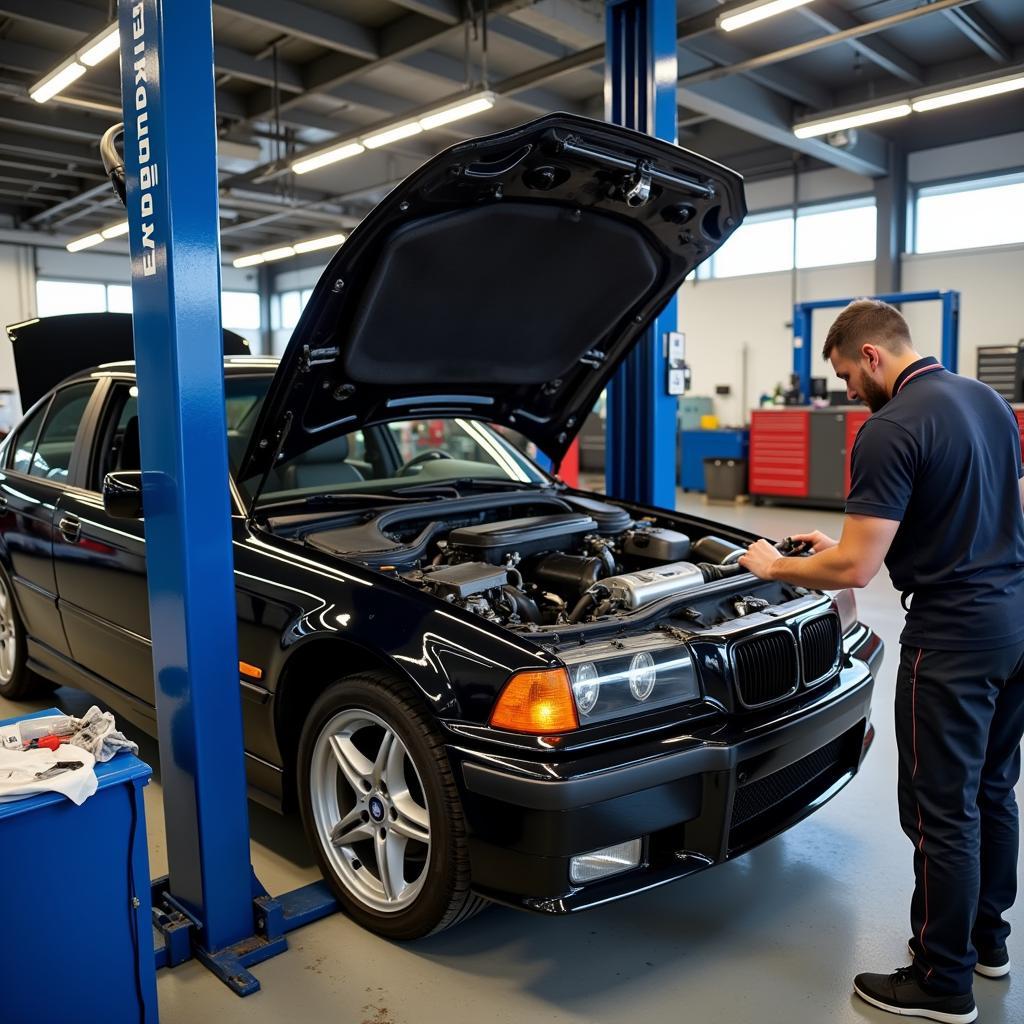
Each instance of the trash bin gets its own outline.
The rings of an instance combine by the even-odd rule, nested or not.
[[[732,501],[747,491],[747,460],[730,458],[705,458],[704,463],[705,489],[708,500]]]

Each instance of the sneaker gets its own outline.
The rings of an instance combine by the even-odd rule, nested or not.
[[[972,993],[954,995],[930,993],[919,984],[911,967],[904,967],[890,975],[874,974],[860,974],[854,980],[854,989],[857,995],[871,1005],[897,1015],[925,1018],[947,1024],[969,1024],[977,1019],[978,1013]]]
[[[989,978],[1000,978],[1009,974],[1011,966],[1007,948],[1003,946],[993,950],[979,951],[978,956],[978,961],[975,967],[976,973]]]
[[[993,950],[978,953],[978,960],[974,969],[977,974],[990,978],[1000,978],[1009,974],[1011,967],[1010,959],[1006,947],[1003,946]],[[908,944],[908,951],[912,960],[915,956],[914,948]]]

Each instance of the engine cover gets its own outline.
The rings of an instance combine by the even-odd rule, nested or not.
[[[677,562],[658,567],[602,579],[595,586],[608,591],[611,601],[630,609],[636,609],[662,598],[681,594],[704,585],[705,577],[701,567],[689,562]]]
[[[500,562],[508,555],[516,553],[523,557],[569,546],[573,538],[595,531],[597,524],[590,516],[577,513],[566,513],[531,517],[462,527],[452,530],[448,537],[449,551],[465,559],[495,563]]]

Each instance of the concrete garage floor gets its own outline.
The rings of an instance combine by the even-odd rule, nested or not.
[[[338,914],[293,934],[289,952],[255,968],[263,991],[245,1000],[238,999],[195,962],[159,974],[160,1011],[164,1023],[334,1021],[350,1024],[478,1024],[482,1021],[545,1024],[617,1024],[621,1022],[718,1021],[727,1024],[849,1024],[896,1019],[872,1009],[851,995],[850,979],[859,970],[888,971],[906,962],[912,846],[899,829],[895,793],[896,761],[891,711],[897,644],[904,613],[884,574],[859,596],[862,617],[884,636],[889,652],[876,688],[874,720],[879,736],[861,774],[827,806],[793,830],[732,863],[636,898],[570,918],[547,919],[495,907],[451,932],[409,946],[393,945],[366,934]],[[274,893],[317,877],[298,822],[250,805],[253,862],[261,880]],[[834,533],[841,517],[814,511],[746,506],[705,506],[698,496],[681,496],[681,508],[776,537],[815,527]],[[1011,913],[1016,930],[1009,943],[1019,972],[1008,980],[977,979],[974,992],[985,1024],[1020,1024],[1024,1019],[1024,904]],[[154,875],[166,871],[161,785],[155,781],[146,791],[150,856]],[[92,701],[77,691],[59,689],[53,701],[69,710],[82,710]],[[43,707],[0,701],[0,719]],[[137,736],[144,759],[156,765],[156,747],[147,737]]]

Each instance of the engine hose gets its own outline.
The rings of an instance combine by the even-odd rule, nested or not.
[[[107,130],[101,138],[99,149],[104,168],[111,181],[115,193],[122,205],[126,207],[126,177],[123,156],[117,151],[116,140],[119,135],[123,135],[124,123],[118,123]]]
[[[579,600],[573,608],[568,617],[568,622],[574,624],[579,622],[592,605],[596,603],[597,595],[592,591],[587,591]]]
[[[700,563],[696,566],[701,572],[706,583],[714,582],[727,578],[738,575],[746,571],[742,566],[737,563],[732,563],[725,565],[721,565],[709,563]]]

